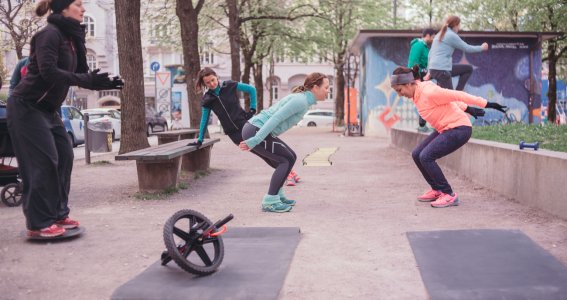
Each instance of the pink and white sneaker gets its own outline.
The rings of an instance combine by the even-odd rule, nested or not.
[[[422,195],[417,197],[417,200],[421,202],[429,202],[437,200],[443,193],[440,191],[435,190],[431,190],[426,192]]]
[[[286,183],[287,186],[295,186],[296,184],[296,182],[294,178],[291,173],[290,173],[287,178]]]
[[[453,206],[458,206],[459,204],[459,199],[457,193],[454,193],[454,195],[447,194],[443,193],[437,200],[431,203],[431,206],[437,208],[441,208]]]

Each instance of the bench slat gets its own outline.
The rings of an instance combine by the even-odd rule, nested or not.
[[[189,142],[194,141],[191,139],[186,139],[157,146],[138,150],[127,153],[122,154],[115,156],[115,160],[142,160],[146,161],[157,160],[168,160],[197,150],[197,146],[186,146]],[[204,140],[201,148],[209,147],[215,143],[220,141],[220,139],[212,139]]]

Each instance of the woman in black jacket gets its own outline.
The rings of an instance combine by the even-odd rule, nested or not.
[[[30,48],[30,58],[27,74],[13,91],[8,100],[7,111],[7,123],[23,183],[23,209],[29,236],[54,237],[64,234],[65,230],[78,227],[79,222],[69,218],[68,198],[71,174],[74,156],[71,143],[58,112],[67,95],[70,86],[78,86],[89,89],[100,90],[122,88],[123,83],[119,77],[109,78],[108,73],[99,73],[97,69],[89,73],[86,60],[85,31],[81,24],[85,10],[81,0],[41,0],[36,7],[36,14],[41,17],[51,11],[47,19],[48,24],[32,37]]]

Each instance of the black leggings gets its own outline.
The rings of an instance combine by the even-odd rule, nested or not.
[[[285,183],[286,179],[297,159],[295,152],[286,144],[281,139],[274,137],[270,134],[258,145],[251,150],[252,152],[261,157],[266,161],[272,162],[275,166],[275,170],[272,176],[268,192],[269,195],[277,195],[279,190]],[[259,128],[256,127],[249,123],[246,123],[242,131],[242,138],[245,140],[255,136]]]
[[[431,79],[437,80],[437,85],[444,88],[449,89],[453,89],[452,77],[459,76],[459,78],[456,89],[460,91],[464,90],[465,86],[473,71],[473,67],[471,65],[461,64],[453,64],[451,72],[442,70],[430,70]]]

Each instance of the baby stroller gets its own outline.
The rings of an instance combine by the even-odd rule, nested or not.
[[[6,110],[6,105],[4,102],[0,102],[0,186],[4,187],[0,191],[0,200],[7,206],[12,207],[20,205],[22,201],[22,184],[19,175],[16,158],[12,148],[11,140],[7,129]]]

